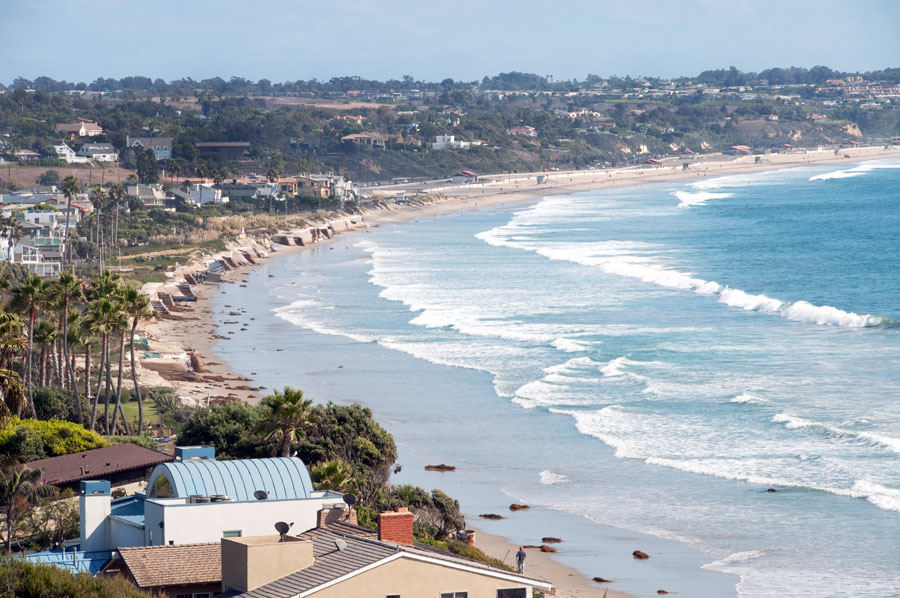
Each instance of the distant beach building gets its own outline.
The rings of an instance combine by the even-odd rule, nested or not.
[[[15,150],[13,153],[15,159],[22,161],[28,161],[37,160],[40,158],[40,154],[36,152],[29,150]]]
[[[133,138],[126,136],[126,146],[133,149],[142,148],[152,150],[157,160],[172,159],[173,138],[169,137],[137,137]]]
[[[78,118],[64,123],[60,123],[55,126],[55,131],[69,134],[81,137],[91,137],[103,134],[103,129],[96,122],[86,119]]]
[[[451,182],[458,184],[473,183],[477,182],[479,176],[475,172],[467,170],[463,170],[451,176]]]
[[[724,151],[723,153],[730,155],[742,155],[749,154],[752,148],[746,145],[735,145]]]

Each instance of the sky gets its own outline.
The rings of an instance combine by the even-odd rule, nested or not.
[[[30,79],[43,75],[72,82],[91,82],[97,78],[136,75],[167,79],[241,76],[254,81],[264,77],[273,82],[352,76],[384,80],[409,75],[417,79],[470,81],[502,72],[524,71],[561,79],[582,79],[588,74],[674,77],[695,75],[704,70],[734,66],[748,72],[773,67],[826,65],[841,71],[861,71],[900,66],[900,2],[893,0],[353,0],[0,0],[0,82],[8,84],[20,76]]]

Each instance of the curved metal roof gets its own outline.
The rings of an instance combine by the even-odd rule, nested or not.
[[[220,461],[201,459],[160,464],[153,470],[147,490],[151,492],[158,478],[163,475],[169,481],[175,497],[225,495],[235,501],[253,501],[255,491],[262,490],[266,492],[269,500],[309,498],[314,489],[308,472],[302,460],[295,458],[267,458],[263,459],[230,460]]]

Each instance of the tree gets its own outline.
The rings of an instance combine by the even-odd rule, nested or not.
[[[232,402],[224,405],[215,405],[208,408],[198,409],[192,413],[185,424],[179,437],[179,442],[187,445],[202,444],[214,447],[218,459],[232,459],[253,458],[265,456],[269,453],[267,443],[255,432],[261,425],[263,409],[240,402]]]
[[[156,159],[154,152],[148,148],[136,150],[136,168],[138,176],[140,182],[146,184],[159,183],[159,165]]]
[[[32,371],[33,341],[34,328],[38,307],[44,298],[45,286],[43,279],[34,274],[29,274],[25,280],[13,293],[13,305],[23,312],[28,314],[27,342],[25,364],[25,388],[32,414],[36,419],[36,412],[32,401],[33,397],[31,378]],[[17,415],[22,415],[20,411]]]
[[[119,212],[121,204],[127,194],[125,188],[119,183],[112,185],[109,191],[109,196],[111,200],[114,211],[114,227],[110,237],[112,244],[116,247],[118,247],[118,228]]]
[[[52,495],[56,490],[54,486],[38,484],[43,471],[30,469],[26,466],[18,466],[8,460],[0,470],[0,502],[6,521],[6,532],[3,540],[5,554],[10,554],[15,537],[18,523],[25,512],[36,502],[41,498]]]
[[[36,181],[38,185],[47,186],[55,185],[59,183],[59,172],[55,170],[47,170],[38,177]]]
[[[273,394],[264,398],[261,405],[265,410],[264,419],[262,423],[267,438],[278,436],[280,440],[279,456],[286,457],[290,456],[292,441],[301,439],[306,429],[317,421],[317,417],[311,412],[312,400],[304,398],[302,390],[285,386],[282,393],[274,388]]]
[[[354,487],[354,481],[350,464],[340,459],[334,459],[315,464],[309,468],[311,478],[317,490],[330,490],[341,493],[347,493],[352,491]]]
[[[50,367],[48,356],[48,352],[55,341],[58,333],[52,323],[45,319],[37,320],[34,331],[34,343],[39,349],[40,353],[38,367],[38,386],[42,387],[46,385],[50,377],[49,371]]]
[[[69,341],[68,334],[69,308],[72,301],[78,301],[83,298],[83,291],[81,283],[74,275],[68,272],[63,272],[52,286],[51,292],[61,310],[63,355],[65,363],[66,379],[70,381],[73,392],[78,422],[83,424],[84,420],[77,386],[77,380],[74,368],[69,357]],[[90,374],[86,372],[87,377]]]
[[[354,486],[362,502],[373,504],[377,495],[387,486],[397,454],[396,445],[390,433],[375,421],[371,410],[358,404],[344,405],[330,404],[314,407],[313,412],[317,420],[307,431],[297,447],[297,455],[308,464],[340,459],[351,466]]]
[[[71,257],[71,253],[68,241],[69,235],[69,231],[72,219],[71,208],[71,202],[73,197],[80,192],[80,183],[75,177],[70,175],[63,180],[62,189],[67,201],[66,214],[66,226],[64,239],[65,251],[65,261],[68,262]]]
[[[100,224],[102,216],[102,209],[106,193],[101,185],[92,185],[90,193],[90,200],[94,210],[94,220],[96,232],[94,236],[94,242],[98,244],[102,257],[102,241],[101,237]]]
[[[130,363],[134,388],[134,397],[138,404],[138,434],[143,434],[143,414],[142,399],[137,377],[134,339],[136,330],[140,322],[153,316],[153,311],[149,308],[150,302],[149,297],[132,287],[126,287],[122,295],[123,308],[127,317],[131,318],[130,353]]]

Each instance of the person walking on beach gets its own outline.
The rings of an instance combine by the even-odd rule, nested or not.
[[[524,573],[524,566],[526,555],[524,548],[520,546],[516,555],[517,569],[518,573]]]

